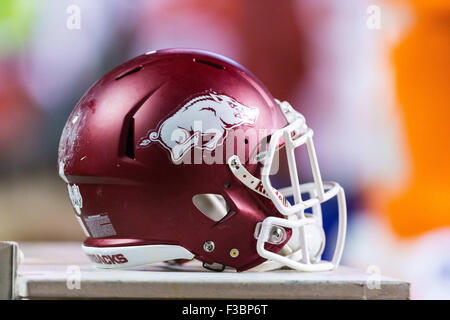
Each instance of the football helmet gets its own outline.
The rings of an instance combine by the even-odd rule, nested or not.
[[[178,262],[196,258],[208,269],[219,270],[229,267],[239,270],[263,271],[286,267],[303,271],[322,271],[334,269],[339,263],[344,245],[346,226],[346,208],[344,191],[336,182],[322,182],[313,142],[313,131],[306,125],[305,118],[288,103],[276,100],[258,79],[242,66],[220,55],[198,50],[169,49],[149,52],[118,66],[95,83],[80,100],[67,121],[60,140],[58,162],[60,176],[67,184],[70,198],[77,218],[87,237],[82,247],[95,266],[103,268],[129,267],[164,261]],[[325,236],[322,226],[321,203],[337,196],[339,223],[333,261],[322,261],[321,256],[325,246]],[[300,185],[294,149],[306,144],[314,182]],[[279,190],[273,185],[282,151],[285,155],[290,186]]]

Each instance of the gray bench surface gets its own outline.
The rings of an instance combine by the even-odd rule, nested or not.
[[[25,257],[24,261],[19,265],[15,291],[18,299],[27,299],[107,298],[192,299],[409,299],[409,283],[380,275],[374,275],[346,267],[339,267],[335,272],[304,273],[288,270],[284,270],[262,273],[225,271],[220,273],[204,270],[197,261],[190,262],[180,267],[170,266],[163,263],[143,267],[124,270],[113,270],[97,269],[91,266],[79,243],[20,243],[20,247]]]

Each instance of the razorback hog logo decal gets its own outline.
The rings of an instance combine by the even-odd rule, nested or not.
[[[254,125],[259,114],[258,109],[246,106],[240,103],[234,99],[224,94],[219,94],[213,91],[208,91],[196,95],[183,105],[171,116],[162,122],[157,129],[149,131],[147,135],[139,141],[139,147],[147,147],[153,142],[158,142],[169,151],[173,162],[177,162],[191,149],[195,147],[201,149],[214,150],[217,146],[221,145],[229,130],[244,125]]]

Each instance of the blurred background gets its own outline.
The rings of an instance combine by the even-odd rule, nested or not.
[[[258,0],[150,0],[146,1],[106,0],[1,0],[0,5],[0,240],[29,241],[82,241],[84,236],[73,214],[65,185],[58,176],[56,167],[57,147],[62,129],[71,110],[91,84],[116,65],[147,51],[175,47],[202,48],[230,57],[245,66],[264,82],[275,97],[288,101],[305,115],[315,134],[315,141],[323,178],[340,182],[346,190],[349,210],[349,227],[343,263],[366,271],[369,275],[378,273],[412,281],[412,298],[422,299],[433,298],[450,299],[450,75],[450,2],[446,0]],[[326,221],[327,234],[334,234],[335,221],[331,218]]]

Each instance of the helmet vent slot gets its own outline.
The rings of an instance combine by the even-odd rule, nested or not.
[[[129,124],[126,137],[126,142],[125,155],[130,158],[133,159],[135,159],[135,154],[134,135],[134,118],[131,118],[129,122]]]
[[[209,61],[199,59],[195,59],[194,57],[194,62],[201,63],[215,68],[223,70],[224,69],[225,69],[224,67],[220,65]]]
[[[230,208],[223,196],[216,194],[198,194],[193,196],[192,201],[196,208],[207,217],[212,220],[217,222],[224,218],[230,210]]]
[[[143,69],[143,66],[139,66],[121,75],[114,79],[116,80],[116,81],[121,79],[127,76],[137,72]]]
[[[160,87],[158,87],[153,90],[149,92],[140,100],[133,106],[124,118],[120,139],[119,146],[119,156],[127,157],[131,159],[135,159],[135,126],[135,121],[134,116],[139,109],[156,91]]]

